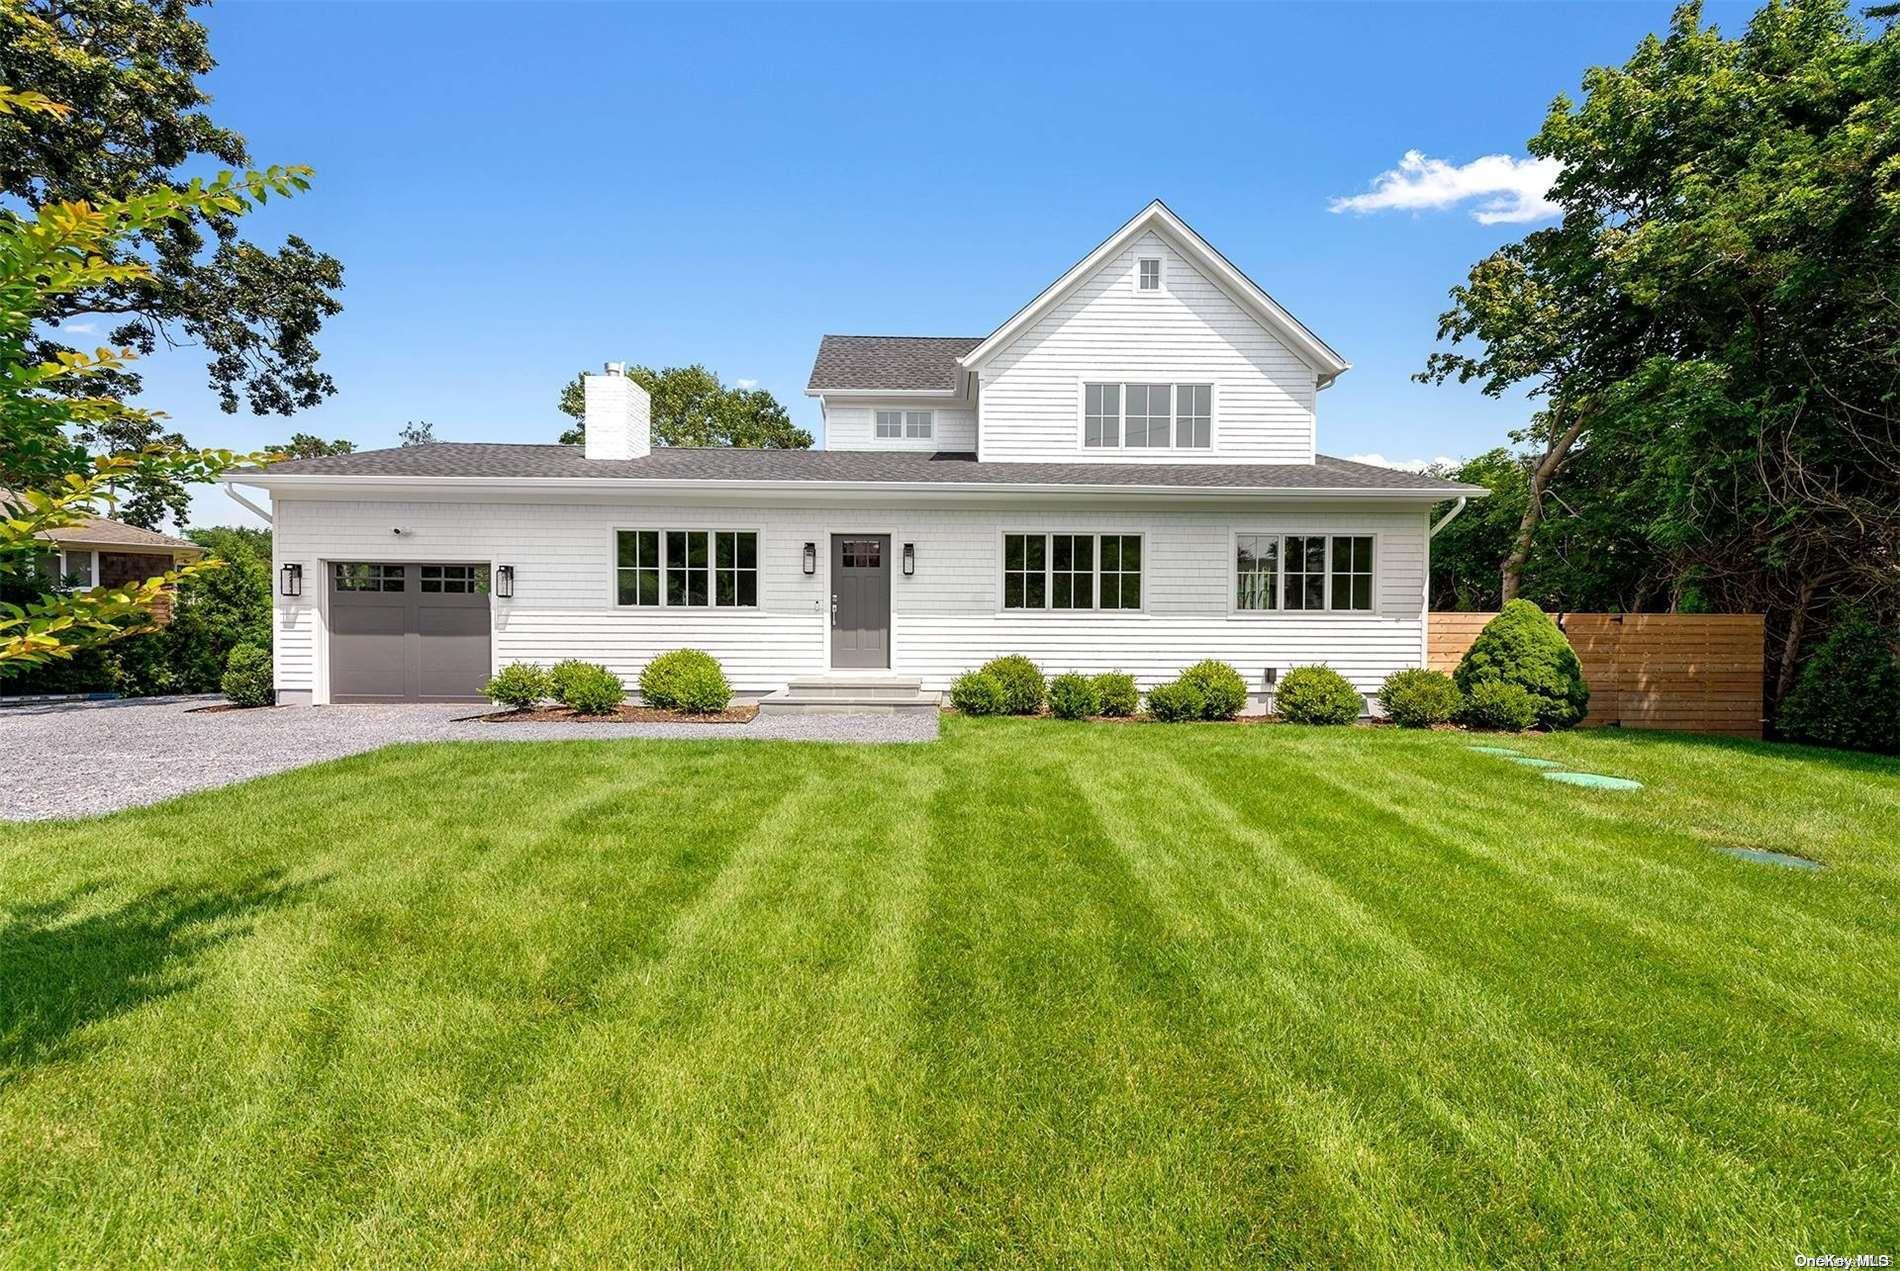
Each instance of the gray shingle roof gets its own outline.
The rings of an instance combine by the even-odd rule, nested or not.
[[[953,392],[958,387],[957,359],[982,343],[984,337],[940,337],[823,335],[808,385],[808,391],[853,390],[916,390]]]
[[[980,462],[970,453],[662,448],[642,459],[618,461],[587,460],[579,446],[544,444],[438,443],[288,461],[270,466],[264,476],[427,477],[521,479],[619,478],[628,480],[711,481],[1078,485],[1220,489],[1355,490],[1456,494],[1482,492],[1480,488],[1422,475],[1321,456],[1314,465]]]

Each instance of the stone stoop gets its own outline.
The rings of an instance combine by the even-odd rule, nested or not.
[[[828,676],[794,679],[785,687],[758,700],[760,714],[877,713],[937,712],[941,706],[941,693],[922,691],[920,679],[879,674],[841,673]]]

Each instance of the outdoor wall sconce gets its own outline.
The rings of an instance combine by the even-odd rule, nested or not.
[[[804,542],[802,556],[802,571],[807,576],[815,575],[816,566],[816,544],[812,542]]]
[[[514,594],[514,566],[506,564],[496,566],[495,570],[494,589],[496,595],[501,598],[512,598]]]
[[[914,575],[915,563],[915,557],[914,544],[907,542],[902,546],[902,574],[907,577]]]
[[[302,568],[300,563],[284,563],[280,570],[280,595],[287,597],[296,597],[302,594]]]

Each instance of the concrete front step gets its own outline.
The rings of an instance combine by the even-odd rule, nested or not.
[[[920,680],[886,676],[855,675],[794,680],[784,688],[759,700],[760,714],[837,713],[934,713],[940,709],[941,694],[921,691]]]

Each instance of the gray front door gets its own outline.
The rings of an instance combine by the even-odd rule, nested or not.
[[[333,562],[328,566],[331,700],[337,703],[414,700],[480,702],[490,669],[489,569],[484,565],[443,563]]]
[[[890,541],[888,535],[833,535],[831,547],[832,611],[831,665],[835,668],[887,668],[890,664]]]

